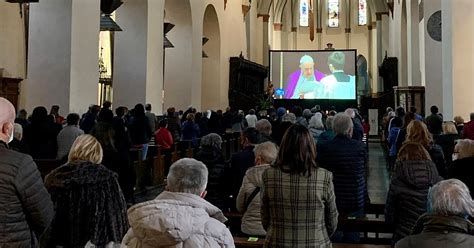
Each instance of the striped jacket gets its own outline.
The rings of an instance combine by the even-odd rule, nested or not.
[[[331,172],[321,168],[313,171],[311,176],[307,176],[282,172],[281,169],[272,167],[266,170],[263,174],[263,186],[261,194],[262,200],[262,207],[261,211],[263,227],[267,230],[267,234],[265,243],[265,247],[332,247],[329,237],[336,230],[337,224],[338,212],[336,206],[334,190]]]

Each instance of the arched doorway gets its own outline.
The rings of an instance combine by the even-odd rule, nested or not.
[[[221,46],[219,24],[217,13],[213,5],[208,5],[205,11],[203,23],[203,36],[208,38],[208,42],[204,45],[203,50],[207,54],[207,58],[203,58],[202,65],[202,77],[201,100],[201,106],[202,110],[211,109],[216,109],[220,108],[220,92],[221,84],[220,80],[221,62]]]
[[[164,86],[164,110],[170,107],[176,107],[176,109],[184,109],[191,104],[191,87],[192,77],[191,73],[192,69],[192,23],[191,8],[189,0],[165,0],[165,21],[175,26],[165,35],[174,47],[164,48]]]

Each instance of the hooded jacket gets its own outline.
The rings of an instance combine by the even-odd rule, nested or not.
[[[425,214],[419,218],[415,226],[411,235],[401,240],[396,244],[395,248],[448,248],[452,247],[461,248],[470,248],[474,247],[474,228],[473,223],[461,217],[455,216],[440,216],[429,214]]]
[[[419,161],[400,161],[396,163],[395,171],[392,177],[388,194],[385,212],[385,218],[387,222],[395,227],[393,239],[395,242],[408,235],[409,235],[419,216],[426,212],[428,189],[442,179],[438,174],[435,164],[429,160],[421,160]]]
[[[131,227],[124,238],[122,244],[132,248],[173,247],[186,248],[203,247],[234,247],[234,242],[230,232],[223,223],[227,220],[219,209],[200,197],[192,194],[164,191],[154,200],[138,204],[129,209],[128,216]]]
[[[261,210],[261,197],[259,192],[250,200],[249,198],[257,187],[259,187],[261,191],[263,185],[262,173],[271,166],[268,165],[257,165],[259,166],[252,167],[248,169],[245,175],[239,192],[237,198],[237,210],[244,213],[242,218],[241,231],[249,235],[265,236],[266,232],[262,226],[260,210]],[[247,207],[247,202],[251,200],[248,206]]]

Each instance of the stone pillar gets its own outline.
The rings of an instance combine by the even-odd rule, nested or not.
[[[383,83],[383,79],[379,76],[378,70],[378,66],[382,65],[384,55],[383,50],[383,42],[382,37],[383,39],[382,20],[382,14],[377,12],[376,17],[376,52],[375,57],[376,55],[377,66],[374,68],[376,73],[377,74],[373,75],[373,79],[376,80],[377,90],[377,92],[384,92],[382,91],[387,90],[389,89],[384,89]]]
[[[407,2],[407,48],[408,56],[407,60],[408,64],[407,68],[408,80],[408,86],[421,86],[420,64],[419,47],[419,38],[420,34],[419,29],[419,15],[418,0],[411,0]]]
[[[441,10],[441,0],[431,0],[429,1],[424,1],[424,21],[425,25],[424,34],[424,55],[425,61],[424,65],[425,89],[425,107],[426,113],[430,113],[429,110],[432,105],[440,106],[442,112],[442,99],[441,95],[443,76],[443,70],[442,43],[438,41],[432,39],[427,32],[426,25],[431,15],[437,11]]]
[[[22,104],[30,113],[35,106],[45,106],[48,110],[52,104],[60,105],[60,113],[65,114],[71,112],[84,113],[89,105],[97,103],[99,74],[98,73],[100,10],[100,1],[68,0],[43,0],[30,6],[29,52],[28,67],[28,78],[22,88],[24,96]]]
[[[273,26],[273,40],[272,45],[273,43],[272,49],[277,50],[282,49],[282,40],[283,24],[281,23],[274,23]]]
[[[115,38],[114,78],[113,87],[114,92],[113,99],[115,106],[123,106],[132,107],[138,103],[150,103],[156,113],[162,113],[163,67],[163,31],[164,9],[164,1],[138,0],[128,0],[116,11],[116,21],[121,26],[124,31],[116,33]]]
[[[463,116],[468,121],[469,113],[473,111],[474,103],[472,73],[474,70],[474,17],[472,14],[474,11],[474,1],[470,0],[458,0],[456,1],[441,1],[442,11],[442,62],[443,73],[442,90],[442,109],[445,120],[452,120],[454,116],[459,115]]]
[[[260,15],[262,16],[263,24],[263,36],[262,40],[263,46],[263,65],[268,66],[269,64],[269,21],[269,15]]]

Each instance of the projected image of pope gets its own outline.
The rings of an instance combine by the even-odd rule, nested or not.
[[[315,63],[312,57],[308,55],[303,55],[300,60],[300,70],[294,72],[289,76],[284,98],[289,99],[306,99],[317,98],[322,95],[324,90],[323,86],[320,82],[321,79],[325,77],[325,74],[318,71],[314,69]]]

